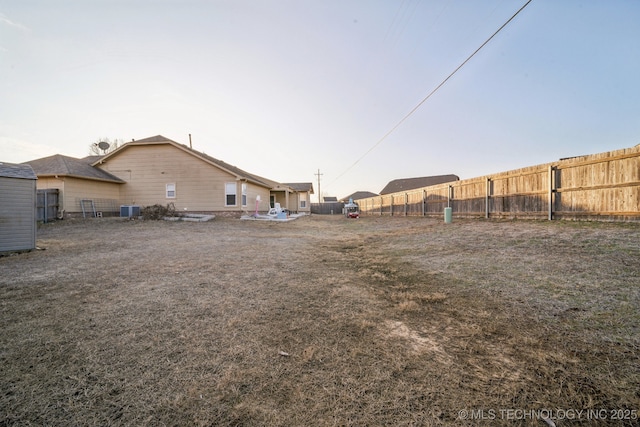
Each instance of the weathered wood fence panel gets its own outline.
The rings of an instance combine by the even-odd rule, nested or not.
[[[548,217],[548,196],[551,179],[548,165],[540,165],[503,173],[489,177],[485,177],[488,183],[486,197],[489,207],[487,212],[485,208],[485,217],[512,218],[543,218]]]
[[[455,217],[567,219],[634,220],[640,220],[640,145],[632,148],[586,156],[577,157],[501,173],[398,193],[357,200],[362,215],[421,216],[442,216],[445,207],[451,207]]]
[[[554,217],[576,219],[582,218],[614,220],[619,219],[640,219],[640,171],[640,145],[633,148],[569,159],[557,165],[556,181],[554,189],[555,196],[554,211]]]
[[[37,190],[36,199],[37,220],[45,223],[54,220],[58,217],[59,205],[59,189],[43,189],[41,190]]]
[[[310,210],[312,214],[317,214],[330,215],[330,214],[337,215],[342,215],[343,204],[340,202],[324,202],[322,203],[312,203],[310,206]]]

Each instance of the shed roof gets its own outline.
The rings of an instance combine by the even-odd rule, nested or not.
[[[422,177],[398,179],[390,181],[379,193],[382,195],[411,190],[459,180],[458,175],[448,174],[450,175],[445,175]]]
[[[55,155],[23,163],[30,165],[38,176],[66,176],[87,179],[119,183],[124,183],[124,181],[109,173],[98,168],[94,168],[91,164],[103,156],[89,156],[82,159],[78,159],[71,157],[58,154]]]
[[[34,171],[30,165],[6,163],[0,162],[0,176],[3,177],[23,179],[29,179],[36,180],[37,177]]]

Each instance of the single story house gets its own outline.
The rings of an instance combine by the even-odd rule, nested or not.
[[[384,195],[406,191],[446,183],[456,181],[460,179],[457,175],[449,174],[447,175],[431,176],[423,177],[396,179],[391,181],[380,191],[380,195]]]
[[[36,248],[37,219],[36,204],[36,185],[37,177],[32,168],[28,165],[4,163],[0,163],[0,252],[28,251]]]
[[[103,156],[93,156],[82,159],[72,159],[61,155],[68,169],[70,164],[77,173],[58,174],[57,179],[80,179],[87,186],[80,189],[76,186],[69,191],[66,184],[61,190],[67,215],[80,215],[90,209],[117,212],[120,205],[136,205],[142,207],[155,204],[166,205],[172,202],[177,211],[183,211],[233,216],[242,212],[267,211],[276,202],[293,212],[310,212],[308,200],[313,192],[312,184],[304,185],[281,184],[255,175],[164,137],[158,136],[132,141]],[[44,158],[27,163],[32,164],[39,177]],[[46,176],[50,179],[53,169],[48,167]],[[60,185],[54,181],[48,181],[44,185]]]
[[[31,166],[38,177],[37,188],[41,190],[57,189],[59,193],[58,206],[58,216],[68,215],[66,216],[82,215],[83,209],[92,215],[94,210],[102,212],[117,212],[119,207],[120,187],[126,182],[119,178],[101,169],[93,167],[92,164],[103,156],[90,156],[80,159],[58,154],[51,156],[27,162],[25,163]]]
[[[283,208],[291,212],[304,213],[311,213],[310,202],[310,195],[314,193],[312,183],[279,183],[259,176],[261,181],[270,185],[269,207],[275,207],[277,202]]]
[[[357,191],[341,199],[340,201],[344,203],[348,203],[350,201],[348,200],[358,201],[356,200],[379,196],[379,194],[367,191]]]

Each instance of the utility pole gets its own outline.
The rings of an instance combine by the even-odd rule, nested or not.
[[[323,174],[320,173],[320,169],[317,170],[319,171],[315,174],[318,178],[318,203],[319,203],[323,202],[321,200],[320,181],[321,178],[320,178]]]

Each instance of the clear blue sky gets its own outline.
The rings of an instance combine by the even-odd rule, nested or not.
[[[39,0],[0,0],[0,161],[17,163],[55,154],[85,157],[90,144],[101,138],[132,140],[160,134],[187,145],[191,132],[194,148],[253,173],[282,182],[313,182],[317,192],[317,169],[322,173],[321,193],[341,198],[357,190],[379,191],[392,179],[454,173],[464,179],[553,161],[559,158],[625,148],[640,144],[640,0],[535,0],[409,118],[365,157],[361,157],[523,5],[527,0],[322,0]]]

